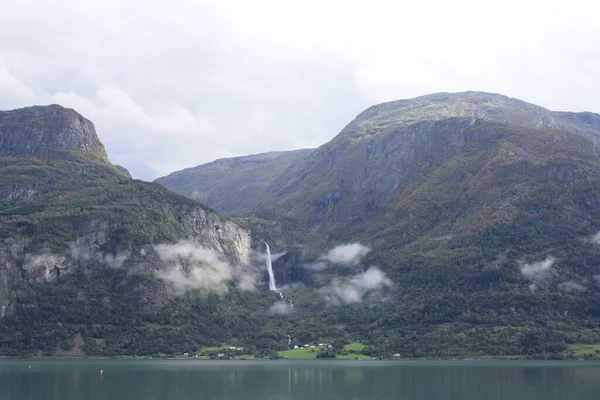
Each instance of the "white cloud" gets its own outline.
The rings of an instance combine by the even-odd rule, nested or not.
[[[76,108],[95,123],[112,160],[129,168],[136,177],[150,179],[176,169],[200,164],[220,157],[320,145],[333,137],[354,115],[373,103],[443,91],[482,90],[499,92],[555,109],[600,111],[600,43],[600,25],[595,22],[600,6],[591,0],[574,0],[567,5],[557,0],[508,1],[493,3],[471,0],[414,2],[317,0],[297,2],[222,0],[174,0],[168,3],[150,0],[86,2],[29,0],[4,0],[0,17],[0,36],[11,39],[0,42],[0,109],[57,102]]]
[[[321,293],[325,296],[326,301],[331,305],[349,304],[361,302],[367,294],[379,291],[387,287],[392,287],[392,282],[383,271],[376,267],[372,267],[364,272],[350,277],[335,277],[328,286],[321,289]]]
[[[338,264],[348,266],[355,266],[361,263],[362,261],[371,250],[371,249],[357,242],[338,246],[328,251],[321,259],[334,264]]]
[[[233,266],[213,251],[187,241],[181,241],[175,244],[162,244],[153,246],[164,265],[156,274],[171,285],[180,293],[193,289],[199,289],[208,291],[221,292],[227,291],[228,283],[235,279],[238,283],[238,287],[242,290],[255,290],[257,276],[252,269]]]
[[[33,90],[20,81],[9,71],[8,67],[0,62],[0,105],[4,105],[4,107],[16,108],[31,105],[31,102],[35,101],[35,94]]]
[[[525,278],[532,282],[529,288],[533,291],[541,286],[545,286],[556,273],[552,267],[556,260],[554,257],[550,256],[542,261],[537,262],[529,264],[527,263],[521,263],[521,272],[524,278]]]
[[[272,305],[269,309],[269,313],[272,314],[287,314],[293,312],[293,309],[289,302],[283,301],[278,301]]]
[[[587,289],[586,287],[576,282],[571,280],[572,281],[563,282],[557,285],[559,289],[568,293],[582,293],[586,291]]]

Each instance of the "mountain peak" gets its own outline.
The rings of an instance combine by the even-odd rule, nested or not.
[[[424,121],[437,121],[449,118],[459,118],[480,119],[532,128],[555,129],[560,128],[561,124],[557,115],[547,109],[499,94],[480,92],[461,92],[457,93],[436,93],[409,99],[397,100],[376,105],[369,108],[360,114],[340,133],[340,137],[357,136],[363,136],[365,132],[372,134],[382,131],[388,131],[402,125],[409,125]]]
[[[46,106],[35,106],[7,111],[0,111],[0,156],[34,157],[44,159],[84,159],[109,163],[106,152],[96,133],[93,123],[72,109],[65,108],[57,104]]]
[[[595,142],[598,141],[598,128],[600,124],[600,115],[592,113],[555,112],[539,106],[499,94],[482,92],[461,92],[457,93],[436,93],[409,99],[398,100],[374,105],[361,113],[339,133],[338,138],[358,138],[392,131],[402,126],[407,126],[426,121],[438,121],[450,118],[480,119],[498,123],[535,129],[567,130],[581,135]]]

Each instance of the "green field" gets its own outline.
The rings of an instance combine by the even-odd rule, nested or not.
[[[592,355],[600,358],[600,344],[573,344],[568,346],[567,352],[571,352],[575,354],[575,356],[579,357],[583,357]]]
[[[223,345],[219,347],[212,347],[202,348],[200,352],[203,353],[214,353],[223,351],[228,350],[229,347],[232,347],[229,345]]]
[[[358,342],[354,342],[344,346],[344,351],[355,352],[360,352],[364,350],[365,346],[364,344]]]
[[[280,357],[286,357],[292,359],[315,359],[322,349],[316,347],[312,348],[301,348],[277,352]],[[337,354],[335,358],[338,359],[346,359],[350,360],[359,359],[371,359],[371,357],[360,353],[365,347],[365,345],[361,343],[356,342],[345,345],[343,350],[345,354]]]
[[[302,348],[294,349],[283,351],[278,352],[279,357],[288,357],[291,359],[315,359],[319,353],[319,349],[315,347],[316,348]]]

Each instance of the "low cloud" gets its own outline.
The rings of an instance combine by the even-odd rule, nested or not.
[[[586,291],[587,289],[586,287],[576,282],[571,280],[572,281],[569,281],[558,284],[559,289],[568,293],[582,293]]]
[[[129,254],[118,254],[116,255],[104,253],[89,247],[89,245],[82,244],[79,240],[70,244],[70,254],[74,261],[85,262],[95,261],[111,268],[122,268],[125,262],[129,258]]]
[[[271,314],[286,314],[290,313],[294,310],[293,309],[290,303],[286,301],[280,300],[282,301],[278,301],[271,306],[268,312]]]
[[[600,244],[600,230],[599,232],[592,236],[590,239],[591,242],[596,244]]]
[[[355,242],[356,243],[351,243],[337,246],[329,250],[326,254],[319,257],[314,263],[306,264],[305,268],[315,271],[321,271],[326,269],[331,264],[340,265],[348,267],[356,266],[360,264],[371,250],[370,248],[359,243]]]
[[[322,271],[326,269],[329,265],[327,262],[323,261],[318,261],[316,262],[308,264],[305,264],[304,267],[310,270],[315,271]]]
[[[328,251],[328,252],[323,258],[323,259],[332,263],[348,266],[356,266],[362,261],[371,250],[371,249],[357,242],[355,243],[347,244],[338,246]]]
[[[235,279],[241,290],[254,290],[256,285],[256,275],[252,269],[247,269],[231,265],[213,251],[200,246],[188,241],[181,241],[176,244],[162,244],[153,246],[164,265],[164,269],[155,274],[170,284],[180,293],[193,289],[199,289],[208,291],[221,292],[227,291],[228,283]]]
[[[545,259],[545,260],[529,264],[530,263],[521,263],[521,273],[523,277],[532,282],[529,288],[533,291],[540,287],[546,286],[555,274],[555,272],[552,267],[556,260],[555,258],[550,256]]]
[[[492,271],[499,270],[507,261],[507,256],[506,251],[505,253],[499,254],[497,255],[496,259],[492,262],[488,264],[483,267],[483,271]]]
[[[257,251],[253,253],[253,257],[256,261],[264,263],[266,262],[267,257],[266,253],[262,253]],[[276,261],[287,253],[288,252],[282,252],[278,253],[272,253],[271,256],[271,261],[274,262]]]
[[[376,267],[371,267],[366,271],[351,277],[335,277],[328,286],[320,290],[325,297],[328,304],[333,305],[350,304],[362,302],[365,296],[392,286],[392,282],[383,271]]]

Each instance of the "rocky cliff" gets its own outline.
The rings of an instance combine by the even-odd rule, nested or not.
[[[59,105],[52,105],[48,106],[37,106],[8,111],[0,111],[0,156],[33,157],[45,160],[60,159],[69,159],[74,160],[82,158],[93,161],[108,163],[108,157],[102,144],[97,136],[93,123],[71,109],[67,109]]]
[[[118,268],[134,273],[143,272],[151,274],[165,270],[165,264],[155,249],[157,245],[165,245],[185,241],[237,266],[248,266],[251,262],[251,240],[249,231],[194,201],[187,200],[156,185],[131,179],[127,171],[111,164],[91,122],[72,110],[55,105],[46,107],[33,107],[0,113],[0,317],[6,317],[18,309],[18,288],[55,281],[71,274],[87,273],[108,268]],[[150,303],[163,303],[165,299],[151,299],[167,292],[146,293]]]

